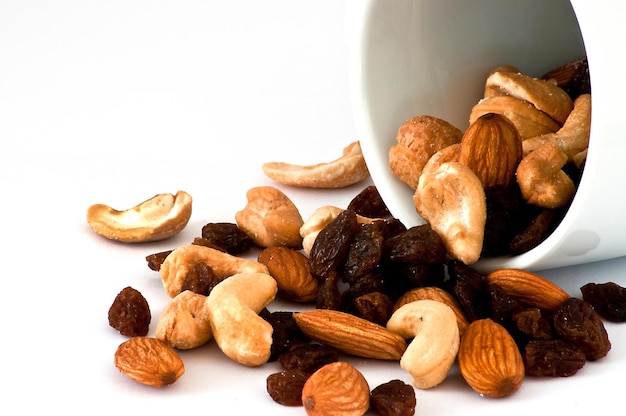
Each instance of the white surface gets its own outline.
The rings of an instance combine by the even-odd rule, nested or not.
[[[121,1],[18,1],[0,1],[0,174],[3,197],[0,217],[3,295],[0,305],[3,320],[1,353],[4,382],[0,413],[22,415],[57,411],[66,414],[182,414],[187,412],[217,414],[305,414],[301,408],[286,408],[272,402],[265,390],[265,376],[279,369],[275,363],[251,370],[227,360],[214,345],[182,353],[187,373],[173,386],[159,390],[137,384],[121,375],[113,365],[114,350],[125,339],[107,325],[107,311],[116,294],[128,284],[144,293],[153,310],[152,335],[158,314],[167,301],[157,274],[146,267],[145,255],[190,242],[208,221],[234,221],[234,213],[245,205],[245,191],[253,186],[273,184],[261,173],[260,164],[271,159],[305,163],[333,159],[355,136],[349,100],[347,49],[343,34],[344,2],[331,0],[313,2]],[[556,404],[562,412],[596,411],[598,402],[618,407],[626,361],[626,327],[607,324],[614,347],[606,359],[586,365],[579,375],[566,379],[527,380],[516,396],[503,400],[488,400],[473,394],[456,373],[434,391],[417,391],[418,414],[528,414]],[[115,244],[92,233],[85,222],[86,207],[99,202],[125,209],[153,195],[184,189],[194,196],[194,211],[189,226],[174,240],[144,245]],[[626,285],[623,275],[626,259],[546,272],[575,296],[587,281],[614,281]],[[337,191],[308,191],[282,187],[306,217],[318,206],[328,204],[343,206],[363,187]],[[410,379],[396,364],[354,360],[372,386],[395,378]]]

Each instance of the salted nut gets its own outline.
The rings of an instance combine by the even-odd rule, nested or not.
[[[443,241],[450,255],[468,265],[476,262],[481,254],[486,220],[486,203],[484,190],[482,182],[470,168],[458,162],[447,162],[441,164],[436,170],[421,175],[417,190],[414,195],[414,202],[418,213],[439,235]]]
[[[90,206],[87,212],[87,221],[89,225],[96,233],[109,239],[129,243],[135,243],[162,240],[175,235],[185,228],[191,216],[192,208],[192,197],[184,191],[178,191],[175,195],[167,193],[159,194],[129,209],[123,210],[117,210],[103,204],[97,204]]]
[[[447,376],[456,358],[459,346],[460,338],[456,315],[450,307],[439,301],[426,299],[407,303],[395,311],[387,322],[387,329],[407,339],[412,339],[402,357],[400,363],[401,367],[410,373],[413,378],[413,384],[419,389],[428,389],[439,385]]]
[[[189,290],[185,290],[170,300],[159,316],[156,329],[156,338],[164,342],[172,348],[181,349],[190,349],[198,347],[206,343],[212,338],[212,334],[208,314],[208,308],[206,305],[206,296],[195,293]]]
[[[282,184],[300,187],[315,188],[324,188],[329,189],[346,187],[357,183],[368,178],[369,174],[361,149],[360,144],[357,140],[345,147],[341,157],[332,161],[320,163],[312,165],[299,165],[282,162],[268,162],[262,165],[262,169],[266,176],[275,181]]]

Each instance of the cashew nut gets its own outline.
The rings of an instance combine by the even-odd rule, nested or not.
[[[574,108],[563,125],[563,127],[554,133],[541,135],[522,141],[523,149],[525,155],[536,149],[543,144],[550,143],[557,145],[567,154],[569,161],[573,161],[577,154],[586,150],[588,147],[590,135],[591,115],[591,94],[581,94],[574,102]]]
[[[173,348],[182,349],[191,349],[202,345],[209,341],[212,337],[210,322],[206,302],[206,296],[185,290],[174,297],[166,306],[159,317],[156,329],[156,338],[164,342]]]
[[[216,249],[205,246],[191,244],[176,248],[166,257],[161,266],[159,271],[165,291],[172,297],[176,296],[181,290],[186,277],[197,263],[204,263],[212,269],[216,278],[221,279],[240,273],[268,273],[267,267],[259,262],[234,256]]]
[[[305,166],[298,165],[281,162],[268,162],[263,164],[262,168],[265,174],[271,179],[279,183],[293,186],[313,188],[340,188],[349,186],[357,183],[369,177],[369,173],[361,150],[360,143],[356,141],[344,148],[342,156],[334,161]]]
[[[273,326],[257,314],[275,298],[277,291],[276,281],[266,273],[240,273],[232,276],[216,285],[206,300],[213,334],[216,343],[226,356],[241,364],[248,366],[259,366],[269,360],[271,351]]]
[[[107,205],[101,204],[95,204],[89,207],[87,213],[87,223],[97,233],[109,239],[129,243],[133,243],[162,240],[170,237],[180,232],[187,224],[190,218],[192,210],[192,197],[184,191],[179,191],[174,195],[167,193],[159,194],[131,208],[124,210],[117,210]]]
[[[558,208],[566,206],[571,200],[576,190],[575,185],[572,180],[562,169],[568,159],[567,155],[561,148],[554,144],[543,144],[522,159],[516,171],[517,179],[523,197],[528,203],[547,208]]]
[[[283,245],[294,248],[301,248],[302,240],[299,231],[303,221],[298,209],[292,201],[279,189],[269,186],[251,188],[246,195],[248,202],[244,209],[236,213],[235,218],[238,226],[243,231],[260,247],[267,247],[275,245]]]
[[[509,95],[528,102],[532,104],[539,110],[547,114],[559,123],[563,124],[572,110],[573,106],[573,102],[567,93],[553,82],[531,77],[525,74],[505,71],[501,72],[495,72],[488,76],[485,85],[485,97],[497,95]]]
[[[414,196],[414,203],[419,214],[440,236],[450,255],[466,264],[475,263],[481,255],[486,217],[486,203],[484,189],[482,183],[470,168],[457,162],[447,162],[441,164],[436,170],[425,172],[420,178],[419,184]]]
[[[387,322],[387,328],[406,339],[413,338],[400,360],[400,366],[413,376],[413,384],[420,389],[428,389],[436,386],[444,380],[449,372],[456,358],[459,347],[460,338],[456,315],[450,307],[439,301],[426,299],[407,303],[396,310]]]

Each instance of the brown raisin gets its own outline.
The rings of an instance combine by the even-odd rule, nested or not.
[[[541,211],[528,223],[527,227],[513,237],[509,244],[509,250],[510,254],[518,254],[526,252],[540,244],[550,233],[552,229],[556,214],[553,210],[546,209]]]
[[[379,193],[376,187],[372,185],[367,187],[363,190],[351,200],[347,208],[348,209],[353,211],[359,215],[371,218],[383,218],[391,215],[387,207]]]
[[[339,352],[335,348],[319,344],[304,344],[293,348],[289,351],[282,353],[278,359],[279,363],[286,369],[298,369],[307,373],[312,373],[323,366],[330,363],[338,361],[339,357]]]
[[[108,312],[108,320],[111,327],[117,330],[123,335],[131,337],[147,335],[151,318],[150,308],[147,301],[139,291],[129,286],[120,291],[114,300]]]
[[[338,271],[343,264],[353,239],[360,227],[357,221],[356,214],[352,211],[344,210],[333,220],[322,229],[317,236],[311,248],[309,256],[311,267],[311,272],[315,275],[324,278],[328,277],[333,271]]]
[[[173,250],[167,250],[160,252],[151,254],[145,257],[149,268],[154,271],[159,271],[162,264],[165,259]]]
[[[553,340],[532,340],[525,346],[523,359],[524,358],[526,374],[536,376],[564,377],[573,375],[585,365],[586,359],[584,352],[579,348],[562,340],[557,339]]]
[[[239,254],[248,251],[253,245],[253,240],[234,223],[222,222],[216,223],[208,223],[202,227],[202,237],[215,245],[223,248],[228,254]]]
[[[304,385],[310,374],[297,369],[292,369],[268,375],[266,382],[266,388],[268,393],[273,400],[278,403],[285,406],[302,406],[302,390]]]
[[[353,301],[358,312],[357,315],[367,320],[378,324],[384,326],[392,313],[393,307],[393,302],[390,297],[381,292],[375,291],[358,297]]]
[[[579,347],[585,353],[587,360],[596,360],[607,355],[611,347],[607,332],[600,317],[590,304],[581,299],[575,298],[570,298],[564,302],[556,311],[553,318],[553,324],[555,331],[559,337]]]
[[[413,387],[400,380],[392,380],[376,387],[372,390],[370,403],[372,409],[377,415],[386,416],[411,416],[415,414],[416,400],[415,391]]]
[[[339,287],[340,275],[335,272],[325,279],[319,288],[316,300],[316,308],[320,309],[341,310],[342,296]]]
[[[525,203],[520,191],[518,187],[506,187],[498,185],[485,189],[486,205],[487,211],[482,252],[482,256],[491,256],[508,254],[508,246],[510,241],[520,228],[520,220],[523,216],[521,211]]]
[[[428,224],[421,225],[412,227],[386,240],[384,250],[384,259],[391,261],[397,261],[414,264],[424,263],[427,264],[438,264],[444,261],[446,254],[446,250],[442,240],[436,232]]]
[[[584,300],[593,306],[600,316],[607,320],[614,322],[626,322],[626,288],[623,287],[613,282],[605,283],[590,283],[586,284],[580,288]]]
[[[200,262],[192,266],[182,282],[181,288],[181,292],[188,290],[192,291],[195,293],[207,296],[216,284],[222,280],[216,277],[211,267],[204,263]]]
[[[307,338],[300,329],[293,318],[293,312],[279,311],[270,312],[266,309],[259,315],[271,324],[273,329],[272,338],[272,342],[269,361],[276,361],[281,354],[290,350],[295,343],[300,342],[304,342]]]
[[[553,338],[552,326],[549,320],[545,317],[543,315],[540,309],[536,308],[528,308],[513,315],[512,318],[516,325],[517,329],[526,335],[531,339],[538,340],[549,340]]]
[[[380,262],[382,256],[384,239],[381,228],[378,221],[373,223],[361,225],[353,240],[350,245],[343,267],[343,276],[345,281],[352,282],[375,269]]]
[[[468,320],[473,321],[491,316],[491,305],[490,296],[488,290],[485,286],[483,276],[475,269],[458,261],[451,261],[448,265],[448,272],[451,282],[449,283],[451,287],[450,291],[458,302],[465,313]]]
[[[523,306],[509,295],[506,291],[496,284],[489,284],[489,290],[491,302],[491,318],[508,329],[513,325],[513,316],[517,313],[523,311]]]

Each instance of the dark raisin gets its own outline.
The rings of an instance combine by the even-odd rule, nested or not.
[[[214,249],[222,252],[226,252],[226,250],[222,247],[217,245],[206,239],[202,237],[195,237],[192,242],[193,245],[197,245],[206,247]]]
[[[272,374],[267,377],[266,382],[266,388],[268,393],[273,400],[278,403],[285,406],[302,406],[302,390],[304,385],[310,374],[297,369],[293,369]]]
[[[384,326],[389,318],[393,308],[393,302],[389,296],[381,292],[376,291],[357,297],[354,301],[354,305],[358,312],[357,315],[364,319]]]
[[[556,339],[557,340],[532,340],[525,346],[523,358],[524,358],[526,374],[536,376],[564,377],[573,375],[585,365],[586,359],[584,352],[577,347],[565,341]]]
[[[489,256],[508,254],[508,246],[510,241],[518,231],[520,227],[519,223],[522,216],[521,208],[525,203],[518,188],[499,186],[494,186],[489,188],[485,189],[485,193],[487,209],[482,255]]]
[[[293,348],[289,351],[282,353],[278,359],[279,363],[286,369],[298,369],[307,373],[312,373],[323,366],[330,363],[338,361],[339,357],[339,352],[335,348],[319,344],[305,344]]]
[[[448,273],[450,278],[451,292],[462,308],[470,322],[479,319],[490,317],[491,313],[491,301],[489,293],[485,286],[483,276],[475,269],[458,261],[451,261],[448,265]]]
[[[520,254],[528,251],[540,244],[551,232],[555,218],[555,211],[547,209],[544,209],[537,214],[529,223],[526,228],[513,237],[510,242],[508,247],[511,254]]]
[[[536,308],[528,308],[513,315],[512,318],[516,325],[517,329],[526,335],[531,339],[536,340],[548,340],[553,338],[552,326],[548,318],[544,317],[540,309]]]
[[[361,225],[353,240],[350,245],[343,267],[343,276],[346,281],[351,282],[375,269],[380,262],[382,256],[384,239],[381,228],[378,221],[373,223]]]
[[[325,278],[329,276],[333,271],[338,271],[343,264],[353,239],[360,227],[357,221],[356,214],[352,211],[344,210],[333,220],[322,229],[317,236],[311,248],[309,256],[311,267],[311,272],[315,275]]]
[[[506,291],[496,284],[489,284],[489,291],[491,302],[491,318],[496,322],[504,326],[505,328],[510,329],[513,325],[513,315],[519,312],[523,311],[523,306],[509,295],[508,295]]]
[[[159,271],[162,264],[165,259],[173,250],[168,250],[160,252],[152,254],[145,257],[149,268],[154,271]]]
[[[623,287],[613,282],[609,282],[600,284],[594,283],[590,283],[586,284],[580,288],[584,300],[593,306],[600,316],[607,320],[614,322],[626,322],[626,288]]]
[[[342,295],[339,289],[340,274],[335,272],[325,279],[319,288],[316,303],[316,308],[322,309],[341,310]]]
[[[216,277],[211,267],[204,263],[200,262],[191,266],[183,281],[181,288],[181,292],[189,289],[195,293],[207,296],[213,288],[221,280]]]
[[[228,254],[239,254],[248,251],[253,245],[253,240],[234,223],[222,222],[217,223],[209,223],[203,226],[202,231],[202,238],[203,238],[216,245],[223,248]]]
[[[570,298],[564,302],[557,310],[553,318],[553,325],[556,332],[559,337],[577,346],[584,352],[587,360],[596,360],[607,355],[611,347],[607,332],[600,317],[590,304],[581,299],[575,298]]]
[[[120,291],[114,300],[108,312],[108,320],[111,327],[119,331],[122,335],[131,337],[147,335],[151,318],[150,308],[147,301],[139,291],[129,286]]]
[[[354,314],[358,311],[355,305],[355,299],[363,295],[376,291],[382,291],[384,287],[383,275],[379,273],[371,273],[362,277],[341,293],[341,305],[340,309],[345,312]]]
[[[351,200],[347,208],[347,209],[351,210],[360,215],[371,218],[383,218],[391,215],[386,205],[380,195],[376,187],[372,185],[367,187],[363,190]]]
[[[293,318],[293,312],[279,311],[270,312],[266,310],[261,316],[272,325],[273,330],[272,337],[272,343],[269,361],[276,361],[281,354],[290,350],[295,343],[299,342],[303,342],[308,339],[301,331]]]
[[[413,227],[405,231],[390,238],[385,241],[384,254],[385,259],[391,261],[398,261],[415,264],[417,263],[434,264],[438,264],[444,261],[446,254],[446,250],[442,240],[436,232],[431,228],[429,224],[425,224]]]
[[[416,400],[415,391],[413,387],[400,380],[392,380],[374,388],[371,393],[371,407],[377,415],[386,416],[411,416],[415,414]]]

